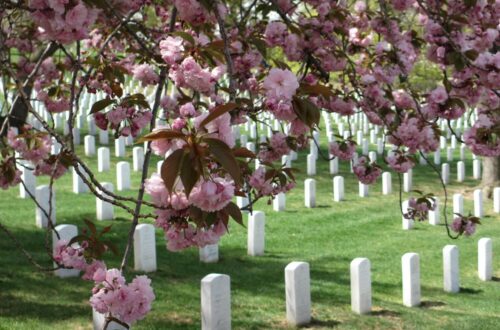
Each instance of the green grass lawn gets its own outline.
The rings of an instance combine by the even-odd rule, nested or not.
[[[494,215],[491,200],[485,200],[485,216],[475,235],[469,238],[449,239],[443,226],[431,226],[427,223],[417,223],[414,230],[402,231],[399,211],[397,175],[393,174],[393,195],[381,195],[381,180],[371,187],[369,198],[359,198],[357,181],[346,163],[341,163],[341,173],[345,178],[346,201],[335,204],[332,199],[332,180],[326,161],[318,161],[317,190],[317,209],[303,208],[303,181],[305,177],[305,150],[293,165],[304,170],[298,176],[297,188],[287,195],[287,211],[277,213],[263,200],[254,208],[266,212],[266,254],[261,257],[246,256],[246,229],[234,223],[230,225],[230,234],[223,237],[220,243],[220,261],[215,264],[200,264],[196,248],[173,254],[166,250],[162,230],[156,230],[158,271],[149,275],[152,279],[156,296],[151,313],[143,320],[134,325],[134,329],[200,329],[200,280],[211,272],[231,275],[232,324],[234,329],[287,329],[285,316],[284,268],[290,261],[310,262],[313,323],[309,327],[316,329],[498,329],[500,322],[500,281],[482,282],[477,277],[477,242],[482,236],[494,239],[494,255],[500,256],[500,217]],[[61,279],[35,270],[4,234],[0,232],[0,329],[91,329],[91,309],[88,304],[92,283],[75,278]],[[17,188],[0,192],[0,221],[11,229],[40,263],[49,266],[44,247],[45,231],[35,227],[35,206],[31,201],[19,199]],[[82,227],[84,219],[95,220],[95,198],[90,194],[76,195],[71,192],[71,175],[66,175],[56,182],[57,224],[70,223]],[[349,263],[356,257],[370,258],[372,269],[373,314],[365,316],[354,315],[350,310]],[[407,252],[420,253],[422,295],[423,305],[417,309],[402,306],[401,273],[401,256]],[[442,248],[447,244],[457,244],[460,251],[461,293],[445,294],[442,288]],[[414,169],[414,188],[437,194],[444,201],[438,178],[430,167],[418,166]],[[123,252],[131,217],[123,211],[115,209],[116,219],[111,222],[99,222],[100,227],[113,223],[111,238]],[[465,192],[465,212],[472,211],[472,189],[478,182],[471,180],[472,164],[467,160],[467,182],[456,184],[456,163],[451,164],[452,183],[448,193],[459,191]],[[114,171],[107,173],[97,173],[98,180],[116,183]],[[132,181],[134,188],[125,195],[136,196],[140,176],[135,172]],[[118,267],[120,258],[108,254],[106,261],[109,268]],[[500,277],[499,262],[494,260],[495,276]],[[96,158],[86,158],[93,169],[97,168]],[[127,148],[127,160],[131,162],[131,149]],[[38,184],[47,183],[46,178],[39,178]],[[157,157],[150,168],[155,171]],[[126,276],[130,278],[136,273],[129,271]],[[120,160],[113,157],[113,166]],[[451,201],[447,210],[451,216]],[[325,141],[322,150],[327,153]],[[442,162],[447,158],[443,151]]]

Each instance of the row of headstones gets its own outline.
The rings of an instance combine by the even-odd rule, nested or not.
[[[154,272],[157,268],[155,227],[150,224],[140,224],[135,228],[134,239],[134,267],[135,271]],[[265,214],[260,211],[255,211],[249,216],[248,227],[248,254],[251,256],[260,256],[264,254],[265,238]],[[65,224],[55,226],[55,230],[59,233],[59,238],[53,233],[53,244],[54,250],[58,240],[65,240],[69,241],[74,237],[78,235],[78,230],[75,225]],[[218,244],[212,244],[199,249],[200,262],[211,263],[219,261]],[[55,271],[56,275],[61,277],[78,276],[79,272],[67,269],[60,269]]]
[[[210,274],[201,279],[201,328],[205,330],[218,330],[231,329],[230,276],[222,274]],[[288,323],[293,326],[300,326],[309,324],[311,320],[310,268],[307,262],[292,262],[285,267],[286,317]],[[361,314],[371,313],[372,303],[371,268],[370,261],[366,258],[355,258],[350,265],[351,299],[351,308],[354,313]],[[415,253],[406,253],[402,258],[402,278],[403,304],[408,307],[415,307],[421,305],[420,264],[419,255]],[[458,293],[460,289],[459,270],[459,255],[458,246],[448,245],[443,248],[443,286],[445,292]],[[481,281],[491,280],[493,272],[492,265],[492,242],[490,238],[481,238],[478,243],[478,275]]]

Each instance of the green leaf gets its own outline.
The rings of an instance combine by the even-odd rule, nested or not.
[[[193,37],[193,36],[186,32],[182,31],[175,31],[177,32],[173,32],[172,35],[181,37],[183,39],[187,41],[192,45],[194,46],[195,44],[195,40]]]
[[[241,171],[237,161],[228,145],[222,141],[218,139],[210,138],[205,138],[204,141],[208,144],[210,152],[213,156],[230,175],[237,184],[242,184]]]
[[[137,143],[142,143],[146,141],[152,141],[161,139],[165,139],[169,140],[179,138],[183,138],[186,136],[181,132],[175,131],[167,129],[160,129],[162,130],[157,130],[147,134],[139,139]]]
[[[182,160],[184,153],[184,149],[177,149],[166,159],[164,161],[161,167],[161,176],[164,182],[166,188],[171,194],[178,173],[181,166]]]
[[[231,102],[223,105],[220,105],[211,110],[207,117],[200,122],[200,127],[204,127],[207,124],[224,114],[238,107],[239,106],[235,103]]]
[[[115,103],[116,101],[112,99],[108,99],[108,98],[96,102],[92,105],[91,109],[90,114],[93,114],[100,111],[104,109],[108,106]]]

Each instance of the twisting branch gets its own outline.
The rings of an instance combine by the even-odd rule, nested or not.
[[[143,201],[145,189],[145,181],[148,175],[148,171],[152,150],[150,140],[147,144],[147,151],[145,155],[144,163],[142,171],[141,181],[132,223],[129,232],[127,243],[121,264],[120,269],[123,273],[129,258],[134,235],[135,229],[138,224],[139,215]],[[152,111],[152,117],[150,125],[150,131],[152,131],[155,127],[156,118],[159,107],[164,84],[166,86],[166,68],[161,68],[159,84],[156,91],[155,100]],[[176,14],[173,14],[173,19],[175,19]]]
[[[214,13],[218,23],[219,27],[220,34],[224,44],[224,54],[227,64],[227,72],[229,79],[229,89],[230,99],[233,100],[236,98],[236,83],[234,79],[234,65],[231,57],[230,48],[230,44],[225,28],[225,23],[218,10],[217,6],[214,6]]]

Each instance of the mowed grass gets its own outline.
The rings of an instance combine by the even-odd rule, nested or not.
[[[332,177],[328,171],[328,162],[318,159],[317,192],[317,208],[304,209],[303,184],[305,177],[305,150],[292,165],[303,170],[297,177],[297,188],[287,195],[287,211],[277,213],[263,200],[254,208],[266,212],[266,254],[261,257],[246,256],[246,229],[232,222],[229,233],[220,241],[220,261],[215,264],[201,264],[198,259],[198,250],[192,249],[177,253],[167,252],[162,231],[156,230],[158,271],[150,275],[156,296],[151,313],[143,320],[134,325],[134,329],[200,329],[200,280],[209,273],[223,273],[231,276],[232,325],[234,329],[288,329],[285,317],[284,267],[291,261],[310,262],[313,323],[308,328],[321,329],[498,329],[500,322],[500,281],[482,282],[477,278],[477,243],[480,237],[493,237],[494,255],[500,256],[500,218],[493,214],[492,200],[484,200],[485,216],[474,237],[453,240],[447,237],[444,226],[432,226],[427,223],[417,223],[414,230],[402,231],[397,176],[393,174],[393,195],[381,195],[381,179],[371,187],[369,198],[359,198],[357,181],[346,163],[341,163],[340,174],[345,177],[346,201],[335,204],[332,199]],[[91,329],[91,309],[88,305],[92,284],[78,278],[60,279],[49,273],[39,272],[29,264],[4,233],[0,233],[0,329]],[[19,199],[18,188],[0,192],[0,221],[10,228],[36,260],[50,267],[44,246],[45,231],[35,227],[35,205],[29,200]],[[66,175],[55,183],[56,194],[57,224],[72,223],[82,228],[83,219],[95,220],[95,199],[91,194],[76,195],[71,192],[71,175]],[[349,263],[356,257],[370,258],[372,269],[373,313],[365,316],[354,315],[350,310]],[[401,274],[401,256],[407,252],[420,253],[422,294],[423,305],[417,308],[407,308],[402,305]],[[460,277],[461,293],[445,294],[442,288],[442,248],[448,244],[457,244],[460,250]],[[414,189],[435,193],[445,202],[438,177],[428,165],[414,168]],[[131,218],[125,211],[115,209],[116,220],[97,223],[99,227],[114,224],[110,237],[123,252]],[[449,186],[449,193],[464,192],[466,212],[473,210],[472,189],[478,182],[471,180],[472,166],[469,158],[466,167],[467,181],[461,184],[456,183],[456,163],[451,164],[452,182]],[[113,170],[107,173],[96,173],[98,180],[117,183]],[[124,194],[135,197],[139,184],[139,173],[133,173],[133,189]],[[118,267],[121,257],[106,255],[108,268]],[[112,169],[119,160],[132,161],[131,148],[127,148],[127,157],[123,159],[112,158]],[[497,257],[494,261],[494,275],[500,278],[500,264]],[[97,157],[85,158],[92,169],[97,169]],[[154,158],[150,170],[155,171],[158,158]],[[137,274],[130,270],[126,273],[129,279]],[[38,185],[47,183],[46,178],[39,178]],[[322,141],[323,154],[327,154],[326,143]],[[451,201],[447,211],[451,217]],[[403,193],[403,199],[411,195]],[[459,157],[456,149],[455,160]]]

